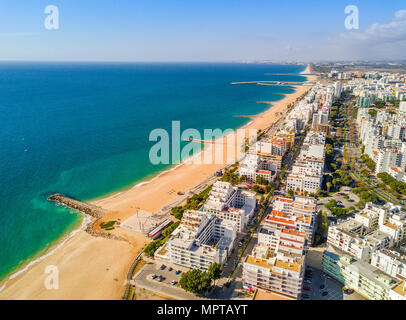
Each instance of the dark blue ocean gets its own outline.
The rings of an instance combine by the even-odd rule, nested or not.
[[[46,201],[46,196],[57,191],[82,200],[89,200],[126,188],[163,170],[166,166],[153,166],[149,160],[149,150],[154,143],[149,141],[150,131],[156,128],[170,129],[172,120],[181,120],[181,129],[236,128],[248,122],[246,118],[232,117],[236,115],[251,115],[264,111],[268,106],[256,101],[277,101],[295,89],[288,87],[259,86],[254,84],[230,85],[231,82],[265,80],[306,81],[305,77],[294,75],[271,76],[264,73],[300,73],[304,66],[241,64],[148,64],[144,63],[123,64],[0,63],[0,279],[4,278],[33,258],[41,254],[59,238],[77,226],[81,217],[67,209],[58,207]]]

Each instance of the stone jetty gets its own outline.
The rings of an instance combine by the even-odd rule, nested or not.
[[[56,203],[89,215],[98,219],[102,217],[107,211],[97,206],[90,204],[64,196],[60,194],[55,194],[51,196],[47,199]]]

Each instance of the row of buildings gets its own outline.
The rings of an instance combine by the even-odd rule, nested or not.
[[[406,213],[399,206],[395,206],[389,203],[384,206],[367,203],[364,209],[353,217],[329,226],[328,235],[328,247],[323,256],[323,268],[325,272],[350,288],[370,299],[379,300],[406,300],[405,282],[406,278],[406,257],[404,253],[406,248],[403,247],[406,233]]]
[[[343,90],[357,97],[357,103],[358,109],[356,122],[358,127],[359,137],[365,149],[364,153],[370,157],[376,164],[375,174],[385,172],[391,175],[396,179],[406,181],[405,169],[406,169],[406,100],[406,81],[406,75],[400,73],[372,72],[368,72],[364,74],[362,79],[353,79],[349,81],[344,85]],[[379,108],[375,108],[376,101],[380,101]],[[399,108],[395,107],[395,101],[399,101]]]
[[[363,79],[354,79],[347,81],[342,90],[350,92],[357,97],[357,106],[362,107],[370,107],[378,100],[390,103],[396,100],[404,100],[406,97],[406,78],[405,74],[398,73],[376,72],[371,73],[365,73]]]
[[[359,136],[360,140],[364,146],[364,153],[368,155],[376,164],[375,171],[376,174],[383,172],[389,173],[396,179],[406,181],[405,171],[406,167],[406,101],[400,102],[400,106],[398,110],[376,110],[376,117],[374,113],[370,113],[368,108],[359,108],[357,116],[357,123],[359,130]]]
[[[213,186],[208,198],[201,210],[188,210],[184,212],[180,225],[174,231],[166,242],[155,254],[156,259],[191,269],[198,269],[206,272],[212,263],[225,264],[234,246],[237,234],[246,230],[248,224],[254,213],[256,206],[256,197],[254,193],[233,187],[230,183],[226,182],[217,181]]]
[[[286,189],[307,194],[316,194],[322,185],[325,166],[325,151],[326,135],[330,134],[331,128],[329,122],[329,118],[330,110],[334,101],[341,97],[343,90],[341,81],[331,83],[317,83],[307,95],[304,100],[304,104],[300,103],[291,112],[290,118],[296,117],[304,112],[305,108],[308,112],[313,111],[312,118],[306,117],[306,121],[302,124],[305,126],[312,120],[312,129],[305,138],[299,154],[294,163],[291,171],[287,177]],[[310,104],[314,108],[309,108]],[[307,109],[304,106],[308,105]]]
[[[326,136],[324,133],[315,131],[310,131],[305,138],[299,154],[294,163],[290,172],[287,177],[286,189],[303,193],[316,194],[319,189],[321,189],[323,178],[325,163],[325,153],[324,149],[326,140]]]
[[[281,197],[275,197],[273,201],[273,210],[265,218],[262,222],[258,230],[258,241],[251,253],[245,259],[243,265],[243,287],[248,290],[254,288],[259,288],[276,292],[296,299],[300,298],[305,270],[305,258],[308,246],[311,242],[314,234],[315,215],[317,211],[317,202],[314,198],[300,197],[296,197],[292,199]]]
[[[316,193],[321,186],[324,169],[324,165],[325,157],[324,153],[325,139],[326,135],[330,133],[329,116],[330,109],[335,99],[340,97],[342,93],[342,85],[340,81],[330,84],[317,83],[306,95],[302,100],[295,104],[286,117],[286,119],[281,129],[277,131],[275,135],[267,140],[255,143],[245,157],[240,163],[239,174],[247,177],[248,182],[255,183],[259,176],[271,183],[277,176],[282,167],[285,157],[295,144],[295,138],[304,132],[305,126],[312,122],[312,131],[305,137],[299,156],[296,161],[288,178],[287,188],[294,191],[298,191],[304,193]]]
[[[282,168],[282,164],[286,154],[290,151],[294,144],[295,140],[295,132],[283,131],[274,136],[270,139],[265,141],[258,141],[251,147],[249,152],[245,155],[244,159],[240,162],[239,171],[240,176],[246,176],[247,182],[256,183],[259,176],[269,182],[273,182]]]
[[[317,208],[317,200],[306,196],[297,196],[292,199],[280,196],[275,196],[272,205],[272,211],[264,218],[258,230],[258,241],[251,253],[245,259],[243,265],[243,287],[248,290],[258,288],[278,293],[298,300],[301,296],[305,269],[307,248],[312,242],[314,237]],[[287,189],[304,193],[316,193],[321,186],[324,171],[325,155],[324,150],[326,139],[326,135],[330,133],[329,118],[329,112],[335,98],[340,97],[342,92],[341,83],[337,82],[332,84],[316,84],[301,101],[296,104],[288,114],[283,129],[276,134],[291,132],[297,135],[303,134],[307,125],[312,121],[312,129],[303,140],[303,144],[290,172],[287,177]]]

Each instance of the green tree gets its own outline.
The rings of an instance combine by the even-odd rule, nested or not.
[[[162,240],[155,240],[148,244],[144,251],[147,256],[152,257],[153,257],[155,252],[162,244],[163,243]]]
[[[216,263],[214,263],[210,265],[208,270],[208,274],[210,278],[210,279],[214,280],[214,286],[216,280],[220,279],[222,271],[221,268],[220,264]]]
[[[196,294],[204,294],[210,289],[211,285],[211,279],[207,272],[202,272],[201,270],[195,269],[182,274],[179,284],[184,290]]]
[[[180,222],[181,221],[178,221],[174,223],[169,226],[162,231],[162,235],[166,238],[167,237],[179,226]]]

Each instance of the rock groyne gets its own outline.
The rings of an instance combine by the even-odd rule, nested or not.
[[[56,203],[89,215],[93,217],[98,219],[102,217],[107,211],[97,206],[90,204],[64,196],[60,194],[55,194],[49,197],[47,199]]]

